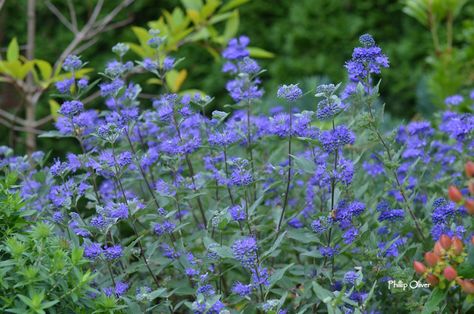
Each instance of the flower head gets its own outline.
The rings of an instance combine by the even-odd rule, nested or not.
[[[280,86],[277,92],[277,97],[286,99],[286,100],[290,102],[294,102],[302,96],[302,91],[298,86],[297,84],[291,84],[289,85],[284,85]]]
[[[67,56],[63,63],[62,68],[66,71],[70,72],[79,70],[83,65],[83,64],[79,57],[75,55],[70,55],[68,56]]]

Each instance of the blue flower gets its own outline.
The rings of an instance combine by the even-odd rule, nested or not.
[[[334,151],[343,147],[349,144],[353,144],[355,140],[355,136],[353,132],[349,130],[346,126],[340,125],[335,128],[328,131],[321,132],[319,139],[325,151],[330,152],[334,152]]]
[[[353,242],[357,236],[358,235],[358,231],[355,227],[351,227],[353,228],[348,229],[342,236],[343,239],[345,244],[349,244]]]
[[[62,68],[66,71],[70,72],[79,70],[82,66],[83,64],[79,57],[75,55],[70,55],[68,56],[67,56],[63,63]]]
[[[238,38],[234,38],[229,41],[227,46],[222,53],[222,56],[226,59],[230,60],[239,59],[249,56],[249,52],[246,48],[250,42],[250,39],[246,36],[241,36]]]
[[[267,286],[270,284],[269,281],[269,277],[268,270],[267,268],[259,267],[257,269],[253,268],[251,269],[252,275],[252,281],[254,286],[258,286],[260,285]]]
[[[123,253],[123,250],[121,246],[119,245],[113,245],[115,246],[110,246],[105,248],[103,252],[106,259],[109,260],[113,260],[117,259],[121,257]]]
[[[244,221],[246,218],[246,214],[244,209],[239,205],[234,205],[236,206],[231,206],[228,210],[231,216],[234,221]]]
[[[230,81],[226,84],[226,88],[230,95],[234,100],[234,101],[239,102],[245,100],[249,100],[258,99],[263,96],[263,91],[258,86],[260,82],[258,79],[252,80],[244,76],[242,76]]]
[[[233,285],[232,289],[232,293],[237,294],[242,297],[245,297],[250,295],[252,291],[252,285],[250,284],[246,285],[238,281]]]
[[[251,268],[255,264],[257,257],[257,251],[258,249],[256,239],[252,237],[245,237],[235,241],[232,246],[233,256],[245,267]]]
[[[156,223],[154,226],[154,232],[158,235],[160,236],[164,234],[169,234],[173,233],[173,232],[176,227],[177,226],[173,223],[167,220],[166,220],[162,223]]]
[[[58,91],[63,94],[69,93],[72,85],[74,84],[74,78],[69,78],[71,79],[67,79],[60,81],[56,82],[55,85]]]
[[[449,106],[457,106],[463,102],[464,101],[464,97],[460,95],[454,95],[447,97],[444,101],[445,104]]]
[[[93,260],[99,257],[103,251],[101,245],[97,243],[92,243],[90,244],[85,246],[84,249],[84,256],[89,259]]]
[[[82,102],[74,100],[70,101],[67,101],[62,104],[61,107],[58,112],[63,115],[69,117],[75,116],[76,115],[84,110],[84,106]]]
[[[378,220],[381,222],[386,220],[390,221],[403,220],[405,215],[405,214],[404,210],[400,209],[392,209],[390,210],[382,211],[379,216]]]
[[[351,286],[355,284],[356,280],[359,278],[359,274],[357,272],[353,271],[349,271],[344,274],[344,283],[345,283]]]
[[[283,85],[279,87],[277,93],[277,97],[286,99],[286,100],[290,102],[294,102],[302,96],[302,91],[298,86],[297,84],[291,84],[289,85]]]

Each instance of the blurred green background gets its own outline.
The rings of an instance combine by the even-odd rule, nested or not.
[[[371,33],[390,59],[391,68],[383,72],[381,94],[388,113],[395,119],[411,119],[419,115],[428,116],[442,105],[443,98],[457,92],[468,93],[473,81],[474,39],[474,1],[465,1],[454,21],[454,34],[453,47],[448,50],[448,61],[435,52],[430,31],[417,20],[403,12],[406,1],[382,0],[299,0],[275,1],[249,1],[238,7],[240,18],[238,34],[247,34],[253,45],[274,53],[276,57],[258,60],[267,71],[263,76],[266,95],[265,107],[275,104],[274,95],[279,84],[286,83],[299,83],[307,90],[314,89],[316,83],[324,81],[338,82],[347,80],[343,63],[351,57],[352,48],[358,44],[358,37],[364,33]],[[189,1],[167,0],[137,0],[118,15],[117,19],[130,19],[131,23],[127,26],[102,34],[96,43],[80,55],[92,67],[100,71],[114,56],[110,49],[117,42],[137,42],[130,26],[134,25],[148,28],[147,22],[157,20],[165,10],[171,11],[176,7],[182,7]],[[188,45],[176,52],[174,57],[184,57],[185,61],[180,65],[189,72],[182,89],[198,89],[216,97],[213,105],[218,108],[230,101],[225,90],[225,77],[220,71],[222,63],[198,45]],[[54,62],[59,53],[72,39],[72,35],[47,8],[44,1],[37,1],[37,18],[36,57]],[[27,0],[7,1],[0,12],[0,46],[5,48],[13,37],[17,37],[20,46],[26,42]],[[19,97],[9,84],[0,84],[0,108],[14,112]],[[73,1],[79,17],[87,17],[96,2],[92,0]],[[40,149],[53,149],[60,154],[69,144],[58,146],[50,140],[41,139],[38,143]],[[38,116],[47,115],[50,110],[46,94],[40,100]],[[0,127],[0,144],[9,146],[8,128]],[[116,1],[105,1],[105,8],[111,10],[116,5]],[[140,60],[137,55],[129,53],[129,60]],[[313,98],[308,98],[306,106],[313,106]],[[64,1],[51,1],[60,8]],[[441,41],[447,35],[439,29]],[[99,100],[93,105],[102,106]],[[152,86],[151,91],[160,87]],[[53,127],[50,123],[45,129]],[[23,150],[20,144],[18,150]]]

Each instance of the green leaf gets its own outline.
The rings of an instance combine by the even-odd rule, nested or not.
[[[71,135],[65,135],[61,133],[58,131],[49,131],[44,133],[43,133],[38,136],[38,137],[43,138],[59,138],[74,137]]]
[[[53,306],[54,305],[60,301],[58,300],[53,300],[55,301],[50,301],[42,303],[41,305],[42,309],[46,309]]]
[[[290,229],[288,233],[288,237],[297,241],[298,242],[307,244],[308,243],[319,243],[319,240],[317,235],[311,232],[307,232],[303,229]]]
[[[205,5],[204,5],[200,11],[200,16],[205,19],[209,18],[221,4],[220,1],[216,0],[208,0]]]
[[[290,268],[295,264],[293,263],[289,264],[284,267],[285,268],[279,269],[272,274],[269,279],[270,287],[270,288],[274,285],[280,280],[281,280],[289,268]]]
[[[464,263],[461,264],[457,269],[458,275],[459,275],[465,278],[474,278],[474,246],[470,246],[467,257]]]
[[[60,108],[60,106],[58,102],[53,99],[49,99],[48,103],[49,103],[50,108],[50,112],[55,121],[57,120],[59,116],[58,112]]]
[[[213,247],[211,250],[217,253],[220,257],[225,258],[233,258],[233,253],[231,249],[231,248],[224,246],[216,246],[217,247]]]
[[[149,294],[150,299],[153,300],[161,296],[166,292],[166,288],[161,288],[159,289],[158,289],[154,291]]]
[[[191,9],[192,10],[200,10],[203,5],[202,1],[200,0],[181,0],[182,3],[187,10]]]
[[[422,314],[430,314],[438,310],[438,306],[445,298],[445,292],[439,288],[435,288],[432,292],[428,300],[425,304]]]
[[[42,80],[48,80],[51,78],[53,71],[53,69],[50,63],[44,60],[35,59],[34,61],[35,65],[39,68],[41,74]]]
[[[284,232],[278,236],[277,240],[275,241],[270,249],[262,254],[262,258],[264,258],[272,253],[279,247],[287,232],[286,230],[285,232]]]
[[[313,286],[313,290],[315,293],[318,299],[319,299],[325,303],[329,303],[334,297],[333,293],[319,285],[318,283],[314,281],[312,285]]]
[[[294,156],[292,155],[293,160],[294,160],[297,167],[307,173],[309,173],[313,174],[315,171],[316,166],[315,166],[314,162],[308,159],[301,157]]]
[[[219,9],[219,12],[224,12],[229,11],[242,5],[250,1],[251,0],[232,0],[228,2]]]
[[[187,76],[187,71],[184,69],[179,71],[175,70],[172,70],[166,73],[166,82],[168,86],[173,93],[175,93],[179,91]]]
[[[147,46],[147,43],[151,36],[145,28],[139,27],[132,27],[132,30],[135,35],[139,41],[142,47],[143,46]]]
[[[19,46],[16,37],[10,41],[10,42],[7,49],[7,61],[11,62],[19,59]]]
[[[78,247],[74,247],[71,254],[71,260],[73,265],[74,265],[78,264],[81,260],[83,256],[83,248]]]
[[[31,299],[23,295],[19,294],[18,297],[24,304],[31,308],[35,307],[34,306]]]
[[[226,42],[230,40],[232,38],[237,34],[240,20],[239,17],[239,13],[236,9],[226,22],[225,28],[222,36]]]
[[[247,49],[249,52],[251,57],[258,58],[274,58],[275,56],[275,54],[261,48],[255,47],[247,47]]]

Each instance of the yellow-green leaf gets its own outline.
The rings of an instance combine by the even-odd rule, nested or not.
[[[258,58],[271,58],[275,57],[275,54],[261,48],[255,47],[247,47],[251,57]]]
[[[162,81],[160,79],[156,78],[151,78],[146,81],[147,84],[158,85],[162,85]]]
[[[19,46],[16,38],[13,38],[10,42],[7,49],[7,61],[14,61],[19,59]]]
[[[134,52],[141,57],[144,58],[148,56],[145,48],[139,45],[132,43],[127,43],[132,51]]]
[[[198,11],[193,9],[188,9],[187,11],[187,15],[195,25],[197,25],[199,24],[201,20],[200,15]]]
[[[34,61],[28,61],[24,63],[21,66],[18,79],[23,80],[33,68],[34,66]]]
[[[20,79],[21,75],[22,63],[18,60],[11,60],[13,61],[3,62],[2,65],[2,72],[6,74],[6,75],[16,79]]]
[[[180,89],[185,80],[187,76],[187,71],[184,69],[180,71],[173,70],[167,73],[166,76],[166,82],[171,91],[175,93]]]
[[[239,14],[237,10],[234,10],[233,13],[226,22],[225,29],[223,35],[223,37],[226,42],[235,36],[237,33],[239,25]]]
[[[60,107],[59,103],[52,99],[49,99],[50,112],[54,120],[57,121],[59,115],[58,112],[60,108]]]
[[[132,29],[133,32],[139,41],[142,47],[143,46],[147,46],[147,43],[151,36],[145,28],[133,26]]]
[[[220,8],[219,12],[224,12],[229,11],[246,3],[250,1],[251,0],[232,0],[228,2],[225,5]]]
[[[212,55],[215,60],[219,60],[220,59],[220,55],[219,53],[214,47],[210,46],[206,46],[206,50]]]
[[[202,0],[181,0],[182,3],[185,7],[187,9],[199,10],[202,6]]]
[[[208,0],[204,6],[202,8],[200,14],[201,18],[206,19],[210,17],[216,10],[221,4],[221,2],[217,0]]]
[[[38,67],[41,74],[42,79],[45,80],[46,80],[50,79],[53,71],[53,69],[50,63],[44,60],[35,59],[34,62],[37,67]]]

